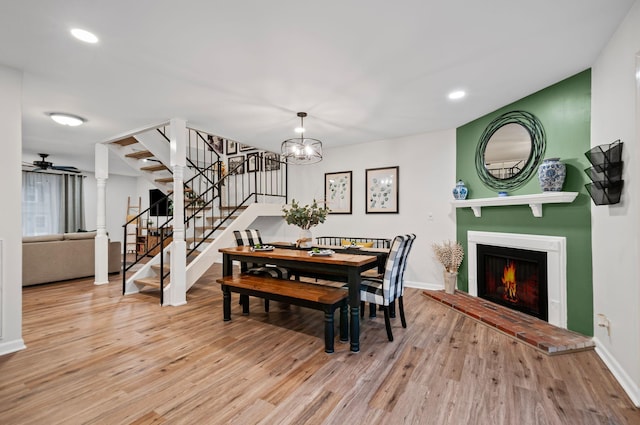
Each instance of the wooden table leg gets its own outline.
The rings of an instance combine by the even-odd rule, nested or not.
[[[324,309],[324,314],[325,318],[324,321],[325,327],[324,331],[325,345],[325,353],[334,353],[334,315],[332,306],[326,306]]]
[[[226,321],[230,321],[231,319],[231,294],[229,288],[225,285],[222,286],[223,296],[223,320]]]
[[[226,285],[222,285],[223,297],[223,321],[231,321],[231,294],[229,289]],[[231,276],[233,272],[232,265],[232,261],[229,255],[223,253],[223,276]]]
[[[344,342],[349,340],[348,334],[349,330],[348,313],[348,305],[345,303],[339,307],[340,313],[340,340]]]
[[[359,332],[360,310],[360,275],[357,269],[353,270],[350,269],[348,273],[349,300],[350,308],[350,348],[352,352],[359,352]]]

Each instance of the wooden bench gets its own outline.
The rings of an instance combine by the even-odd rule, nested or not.
[[[334,312],[340,306],[340,341],[348,341],[348,293],[345,289],[291,280],[286,280],[263,276],[240,274],[241,275],[226,276],[216,281],[221,284],[223,295],[223,321],[231,321],[231,292],[283,302],[323,311],[325,316],[324,321],[325,352],[334,353]],[[248,299],[242,302],[244,315],[249,313]]]

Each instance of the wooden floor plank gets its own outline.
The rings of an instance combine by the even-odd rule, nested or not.
[[[109,285],[93,286],[93,278],[23,288],[23,336],[28,349],[0,357],[0,423],[9,425],[38,424],[230,424],[324,424],[347,423],[388,424],[638,424],[640,415],[593,350],[549,357],[421,295],[421,291],[412,288],[404,291],[408,327],[404,330],[397,319],[392,319],[394,342],[388,342],[382,317],[361,320],[361,353],[353,353],[336,338],[334,354],[323,353],[323,312],[273,303],[267,314],[261,299],[250,298],[251,314],[243,317],[235,297],[231,322],[222,321],[222,294],[215,280],[222,275],[217,264],[189,291],[186,306],[160,307],[155,296],[140,294],[122,297],[120,279],[116,274]]]

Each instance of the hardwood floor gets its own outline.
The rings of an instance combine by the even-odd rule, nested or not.
[[[322,312],[271,303],[271,312],[265,314],[261,300],[251,298],[251,316],[240,316],[240,306],[234,301],[231,322],[222,322],[222,295],[216,280],[221,270],[216,266],[189,292],[187,306],[160,308],[156,295],[140,294],[123,297],[118,275],[110,285],[94,286],[91,279],[25,288],[23,294],[25,350],[0,357],[0,424],[429,424],[640,424],[640,411],[635,408],[594,352],[581,352],[550,357],[424,297],[418,289],[407,289],[405,299],[408,329],[401,328],[398,318],[393,321],[394,342],[387,341],[382,317],[362,320],[361,353],[350,353],[349,345],[336,340],[334,355],[324,353]]]

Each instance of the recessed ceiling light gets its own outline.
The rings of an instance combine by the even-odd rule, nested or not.
[[[97,36],[90,32],[82,29],[74,28],[75,29],[71,29],[71,34],[76,38],[84,42],[93,44],[98,42],[98,40]]]
[[[46,114],[53,120],[59,124],[73,127],[78,126],[86,122],[86,119],[75,115],[64,113],[60,113],[55,112]]]
[[[460,90],[456,91],[452,91],[454,92],[449,93],[448,98],[452,100],[455,100],[460,99],[466,96],[466,94],[464,91]]]

